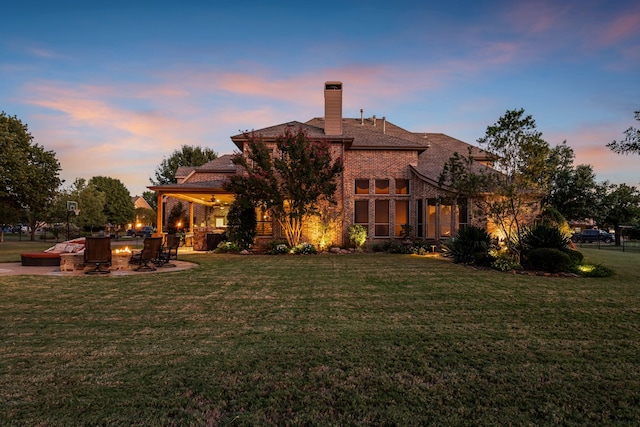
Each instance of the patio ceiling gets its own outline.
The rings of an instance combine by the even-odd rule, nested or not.
[[[182,201],[191,202],[198,204],[207,206],[230,205],[234,200],[234,195],[227,193],[203,192],[164,192],[160,193],[164,196],[172,197]]]
[[[226,205],[230,205],[235,199],[234,194],[224,190],[224,180],[212,180],[214,181],[188,183],[184,184],[173,184],[153,186],[148,187],[150,190],[155,191],[161,196],[166,196],[175,198],[179,200],[207,206]]]

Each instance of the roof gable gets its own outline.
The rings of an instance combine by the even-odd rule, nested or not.
[[[193,168],[198,172],[236,172],[236,167],[232,161],[233,155],[229,154],[226,154],[208,162],[203,165]]]
[[[316,140],[344,140],[344,136],[328,136],[324,134],[324,127],[321,128],[309,123],[303,123],[296,121],[289,122],[265,128],[245,132],[231,137],[231,139],[239,149],[243,149],[243,144],[247,142],[252,134],[267,141],[274,141],[288,129],[294,128],[294,130],[301,129],[305,131],[309,138]]]

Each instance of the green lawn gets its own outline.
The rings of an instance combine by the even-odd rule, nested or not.
[[[533,277],[473,269],[435,258],[383,254],[296,256],[243,256],[200,254],[180,257],[202,265],[185,272],[113,277],[0,277],[0,425],[427,425],[636,425],[640,417],[640,254],[584,249],[587,259],[612,267],[617,274],[606,279]]]

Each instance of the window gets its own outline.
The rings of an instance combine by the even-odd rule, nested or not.
[[[452,204],[440,204],[440,237],[452,237],[451,232],[452,234],[452,229],[451,225],[452,221]]]
[[[375,182],[375,194],[389,194],[389,180],[387,179],[376,179]]]
[[[270,236],[273,234],[272,223],[271,219],[268,213],[260,208],[256,208],[256,220],[257,218],[256,231],[257,235],[262,236]]]
[[[396,179],[396,184],[395,193],[398,194],[406,195],[410,194],[409,187],[409,180],[407,179]]]
[[[427,207],[427,238],[434,239],[436,238],[436,211],[437,205],[435,199],[429,199]]]
[[[458,229],[465,229],[468,225],[468,199],[460,199],[457,201],[458,217]]]
[[[397,200],[395,203],[395,236],[402,236],[402,226],[409,223],[409,200]]]
[[[419,238],[423,237],[423,229],[424,225],[423,220],[424,222],[423,215],[423,204],[422,200],[417,200],[416,203],[416,219],[417,225],[416,236]]]
[[[355,200],[354,215],[354,223],[363,225],[368,227],[369,219],[369,200]]]
[[[453,206],[450,201],[442,201],[438,202],[438,199],[429,199],[427,207],[427,238],[434,239],[446,238],[451,237],[455,227],[453,215]]]
[[[369,194],[369,180],[367,179],[356,179],[355,182],[355,194]]]
[[[375,200],[375,237],[389,237],[389,200]]]

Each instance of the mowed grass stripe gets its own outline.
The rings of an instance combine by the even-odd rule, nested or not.
[[[376,254],[300,256],[244,256],[197,254],[183,257],[201,265],[185,272],[115,277],[3,277],[0,287],[0,417],[5,424],[62,425],[111,424],[273,425],[576,424],[633,424],[640,416],[640,328],[640,301],[634,277],[638,277],[637,255],[619,253],[617,257],[595,251],[586,254],[616,269],[616,276],[604,279],[529,277],[473,269],[434,258]]]

